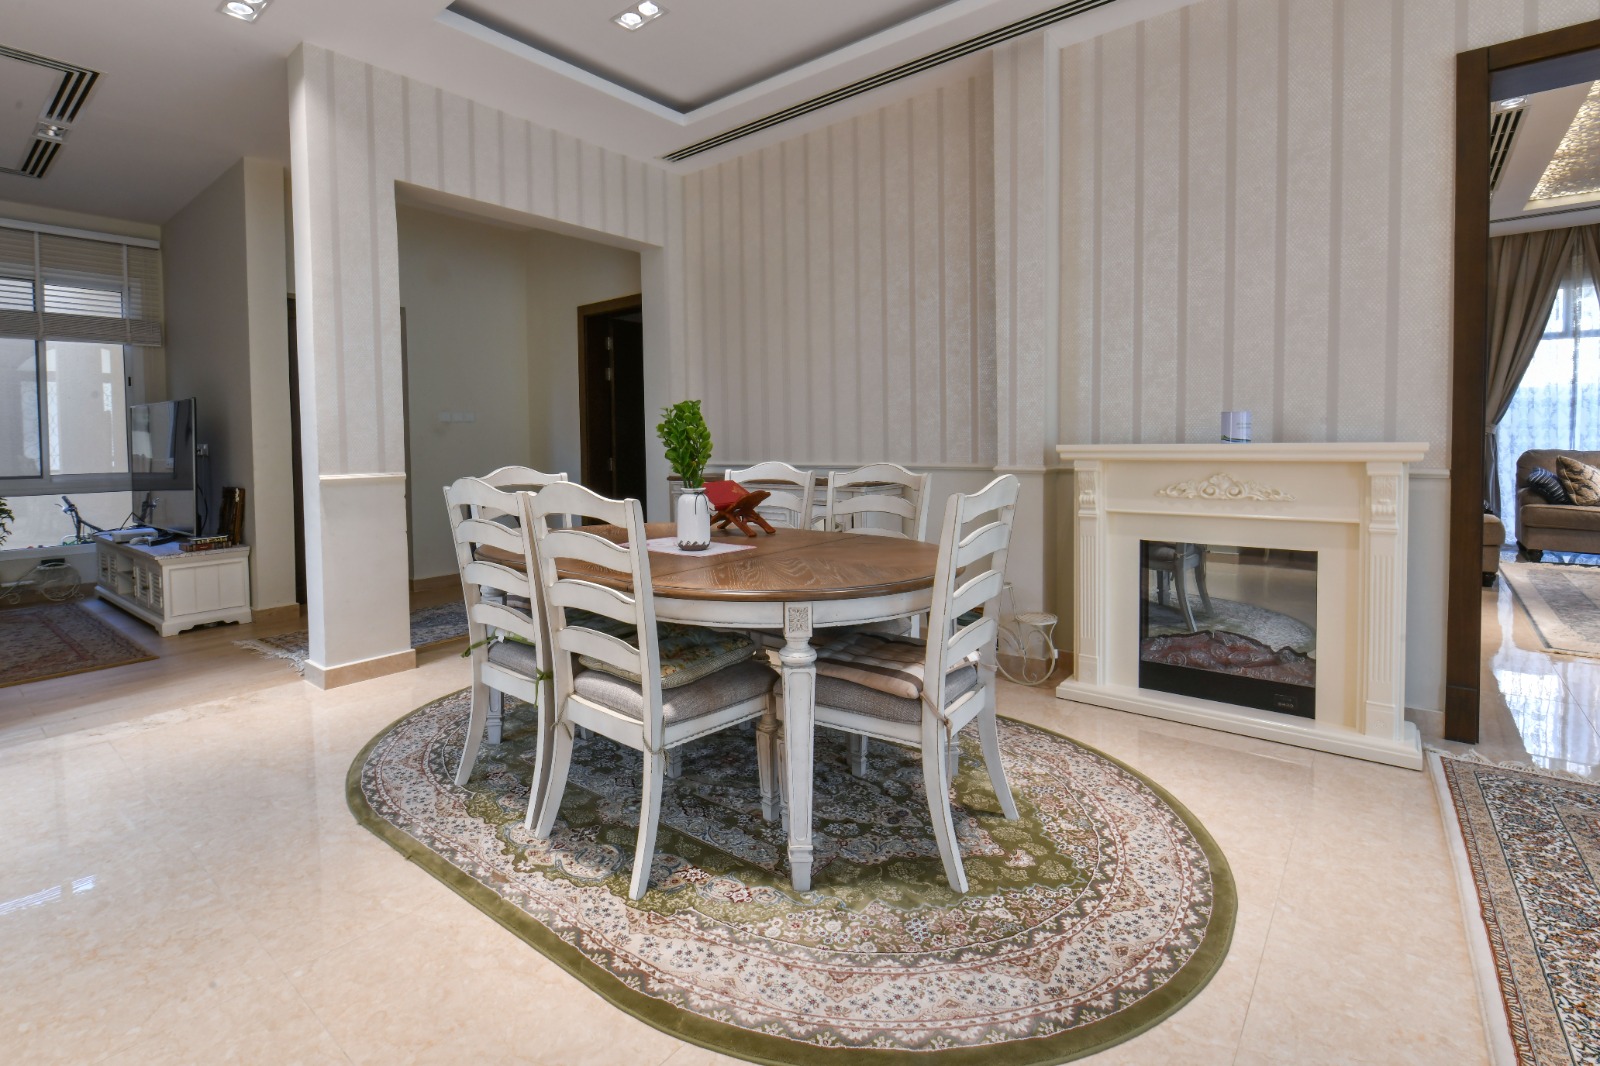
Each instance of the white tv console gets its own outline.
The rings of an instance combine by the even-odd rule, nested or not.
[[[107,534],[95,537],[98,567],[97,596],[155,627],[165,638],[197,626],[217,622],[251,622],[248,545],[185,554],[176,542],[155,546],[113,542]]]

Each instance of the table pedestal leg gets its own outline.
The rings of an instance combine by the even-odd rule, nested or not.
[[[756,740],[761,790],[762,817],[766,822],[773,822],[779,818],[779,775],[787,772],[776,757],[779,749],[778,737],[779,725],[775,710],[770,699],[768,708],[756,727]]]
[[[813,744],[816,653],[810,644],[812,629],[810,604],[786,604],[784,633],[786,642],[780,654],[784,691],[785,771],[788,785],[788,805],[789,855],[792,883],[795,891],[810,891],[813,849],[812,840]]]

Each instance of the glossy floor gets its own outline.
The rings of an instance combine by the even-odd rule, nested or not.
[[[624,1016],[352,822],[342,794],[347,766],[364,742],[399,715],[466,682],[467,666],[450,647],[422,653],[419,669],[326,693],[310,688],[284,666],[233,647],[239,628],[189,634],[164,643],[162,660],[0,691],[0,831],[7,842],[0,892],[0,1062],[488,1062],[663,1064],[686,1066],[724,1060]],[[1240,889],[1239,919],[1230,956],[1210,986],[1165,1024],[1092,1060],[1107,1063],[1483,1063],[1486,1054],[1455,889],[1435,802],[1424,775],[1057,701],[1045,690],[1003,685],[1001,711],[1059,730],[1124,760],[1163,784],[1205,822],[1229,858]],[[1486,668],[1506,684],[1492,757],[1514,757],[1517,722],[1570,739],[1534,746],[1569,764],[1593,742],[1585,685],[1572,666],[1518,650],[1515,627],[1491,640],[1508,658]],[[132,634],[154,641],[149,631],[106,611]],[[1490,592],[1488,622],[1506,604]]]

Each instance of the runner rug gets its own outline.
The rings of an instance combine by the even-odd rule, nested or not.
[[[154,655],[76,603],[61,603],[0,610],[0,688],[155,659]]]
[[[460,600],[412,610],[410,618],[412,648],[421,649],[465,637],[468,631],[464,604]],[[304,628],[275,636],[235,641],[235,645],[253,650],[263,655],[288,661],[297,672],[303,673],[309,654],[309,633]]]
[[[1563,564],[1507,562],[1500,569],[1546,647],[1554,651],[1600,658],[1600,567]]]
[[[1493,1057],[1502,1066],[1552,1066],[1600,1062],[1600,785],[1543,772],[1436,754],[1430,757],[1457,868],[1467,926]]]
[[[509,699],[502,744],[484,747],[467,788],[453,786],[470,700],[464,691],[428,704],[386,729],[355,759],[347,784],[350,807],[364,825],[622,1009],[671,1034],[731,1055],[768,1063],[1042,1064],[1063,1062],[1125,1040],[1169,1017],[1205,985],[1226,955],[1237,909],[1234,884],[1223,855],[1198,821],[1154,783],[1098,752],[1041,729],[1001,719],[1001,747],[1022,818],[1002,818],[979,757],[966,758],[955,786],[955,818],[972,891],[959,897],[946,885],[928,819],[918,753],[874,743],[868,777],[851,777],[843,735],[819,730],[816,758],[816,862],[812,892],[795,894],[788,883],[783,830],[761,820],[753,729],[731,729],[687,748],[682,776],[667,782],[650,890],[640,902],[626,899],[640,800],[638,754],[597,736],[578,741],[562,813],[549,842],[534,841],[523,828],[535,728],[532,710]]]

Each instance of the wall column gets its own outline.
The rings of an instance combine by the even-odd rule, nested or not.
[[[1054,442],[1056,415],[1057,258],[1054,254],[1058,212],[1049,190],[1055,187],[1058,129],[1054,116],[1059,104],[1052,91],[1059,51],[1048,46],[1046,33],[1038,32],[993,49],[994,262],[997,473],[1015,473],[1022,482],[1010,561],[1014,610],[1026,611],[1044,608],[1051,583],[1046,570],[1047,547],[1052,541],[1050,522],[1053,506],[1046,463]],[[1065,619],[1066,605],[1051,607]]]
[[[410,642],[405,494],[404,425],[397,269],[398,253],[393,181],[373,180],[383,170],[375,157],[394,144],[373,106],[372,69],[337,61],[333,54],[303,47],[290,58],[290,116],[309,638],[305,679],[325,688],[412,667],[416,658]]]

